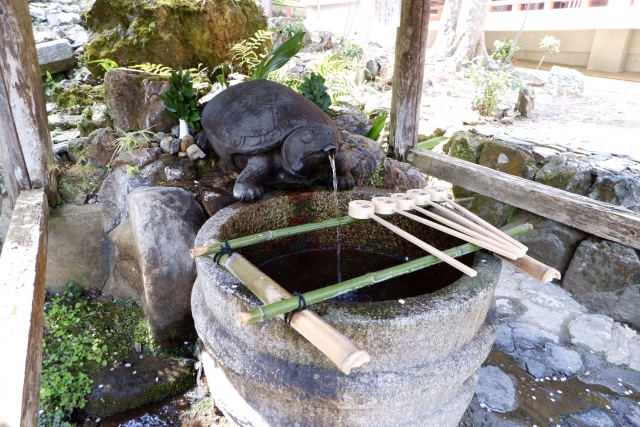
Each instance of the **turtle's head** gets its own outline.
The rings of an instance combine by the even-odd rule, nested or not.
[[[281,149],[283,167],[290,173],[299,178],[314,178],[326,171],[329,166],[329,155],[335,154],[338,146],[338,141],[339,135],[335,129],[329,126],[323,125],[315,125],[297,129],[286,138]]]

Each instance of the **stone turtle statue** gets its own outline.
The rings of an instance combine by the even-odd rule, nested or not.
[[[329,155],[336,154],[336,165],[339,189],[350,189],[356,183],[349,169],[349,153],[337,151],[342,144],[341,135],[332,120],[316,105],[288,87],[268,80],[255,80],[231,86],[213,98],[205,107],[202,113],[202,126],[209,142],[222,161],[228,164],[240,173],[234,187],[234,197],[245,202],[253,202],[263,197],[263,185],[299,185],[308,184],[330,169]],[[372,174],[375,170],[375,157],[373,161]]]

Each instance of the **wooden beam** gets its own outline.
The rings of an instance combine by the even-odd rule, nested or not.
[[[16,203],[9,230],[0,258],[0,332],[0,376],[1,380],[0,393],[0,427],[36,427],[38,417],[44,319],[44,304],[48,217],[49,209],[43,189],[22,191]]]
[[[422,172],[508,204],[581,230],[594,235],[640,250],[640,214],[627,209],[561,190],[529,180],[499,172],[492,169],[456,158],[426,150],[415,149],[408,155],[408,161]]]
[[[13,153],[20,153],[28,172],[29,186],[20,186],[18,189],[43,188],[52,205],[58,205],[60,201],[57,189],[56,172],[49,167],[54,165],[54,160],[45,104],[45,97],[27,0],[1,0],[0,5],[0,74],[2,74],[2,108],[10,110],[2,115],[2,121],[14,121],[7,130],[2,132],[3,137],[9,137],[1,142],[10,146]],[[13,158],[4,159],[3,170],[9,172],[22,165],[14,165]]]
[[[396,40],[395,62],[392,86],[392,103],[390,117],[389,154],[398,160],[404,160],[409,149],[416,147],[417,143],[423,81],[425,55],[427,46],[428,27],[430,14],[430,0],[402,0],[401,23],[397,31]]]

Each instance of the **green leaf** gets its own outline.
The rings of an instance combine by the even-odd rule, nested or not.
[[[433,149],[435,147],[441,143],[449,139],[449,137],[443,136],[439,136],[441,137],[437,137],[430,139],[426,140],[417,144],[417,148],[429,150]]]
[[[375,117],[372,121],[372,127],[369,131],[366,136],[373,140],[377,140],[385,126],[387,116],[387,112],[383,110],[383,112]]]
[[[297,33],[263,58],[253,74],[251,78],[252,80],[261,79],[266,79],[270,73],[282,67],[294,56],[302,49],[302,40],[306,32],[302,31]]]

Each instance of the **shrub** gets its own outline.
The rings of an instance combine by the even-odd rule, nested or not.
[[[331,104],[331,99],[328,95],[324,77],[311,71],[311,74],[305,78],[302,84],[298,88],[299,92],[306,98],[312,101],[326,113],[332,116],[333,111],[328,108]]]

